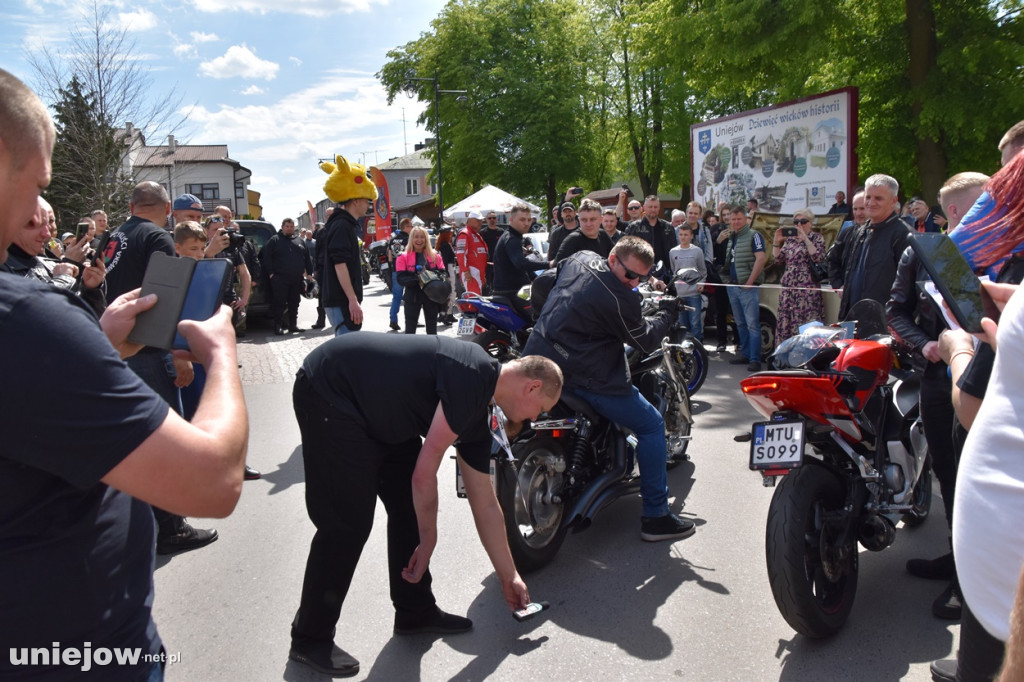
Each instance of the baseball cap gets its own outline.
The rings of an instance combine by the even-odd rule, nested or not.
[[[566,209],[571,209],[575,211],[575,206],[572,202],[568,202],[568,201],[563,203],[560,207],[560,211],[564,211]]]
[[[172,210],[194,210],[203,211],[203,206],[201,200],[197,197],[191,194],[182,194],[175,199],[173,203]]]
[[[475,211],[470,211],[466,217],[467,221],[471,219],[483,220],[483,216],[479,212]]]

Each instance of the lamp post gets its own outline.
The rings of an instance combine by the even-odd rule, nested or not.
[[[441,145],[439,105],[439,95],[444,94],[453,94],[458,95],[457,100],[461,102],[467,101],[466,90],[452,90],[440,89],[436,68],[432,77],[408,77],[408,81],[430,81],[433,85],[433,103],[435,115],[435,140],[436,144],[438,197],[437,201],[439,209],[439,220],[442,225],[444,221],[443,212],[444,207],[443,196],[443,181],[441,151]]]

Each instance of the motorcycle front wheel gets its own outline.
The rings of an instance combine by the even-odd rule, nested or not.
[[[691,396],[702,386],[707,376],[709,365],[709,355],[703,344],[695,339],[693,339],[693,344],[694,348],[692,353],[687,354],[683,362],[684,370],[684,380],[687,386],[688,391]]]
[[[506,460],[497,462],[497,497],[504,517],[509,547],[517,568],[522,572],[537,570],[553,560],[565,538],[567,527],[563,522],[566,511],[564,501],[555,502],[552,497],[560,494],[563,478],[553,465],[557,462],[565,463],[565,458],[561,446],[552,438],[535,438],[517,449],[515,462]]]
[[[766,562],[772,593],[781,614],[792,628],[807,637],[820,638],[832,635],[843,627],[851,611],[857,587],[858,555],[855,537],[840,546],[836,524],[826,524],[826,515],[843,509],[846,488],[839,478],[824,467],[813,465],[805,465],[784,476],[775,491],[770,505],[766,531]]]

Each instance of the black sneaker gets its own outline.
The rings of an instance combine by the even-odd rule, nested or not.
[[[289,659],[307,666],[320,673],[335,677],[350,677],[359,673],[359,662],[353,657],[332,642],[301,642],[293,640],[289,653]]]
[[[730,365],[744,365],[749,363],[749,361],[746,357],[738,356],[728,361]]]
[[[681,519],[672,513],[659,517],[642,517],[641,524],[641,537],[643,541],[652,542],[685,538],[695,534],[695,524],[689,520]]]
[[[214,542],[219,537],[216,530],[195,529],[186,522],[178,532],[173,534],[157,536],[156,553],[163,555],[172,554],[197,549]]]
[[[720,344],[715,348],[716,352],[721,353],[725,352],[726,350],[726,346],[722,344]]]
[[[748,372],[757,372],[761,371],[762,367],[760,362],[751,362],[747,367]]]
[[[244,470],[244,480],[257,480],[261,478],[262,474],[257,470],[247,464],[246,463]]]
[[[409,615],[396,613],[394,624],[394,635],[408,635],[425,633],[448,634],[457,634],[467,632],[472,629],[472,621],[467,618],[446,613],[435,606],[432,611],[422,614]]]
[[[287,333],[301,333],[307,330],[303,329],[305,328],[293,327],[289,327],[287,331],[289,332]]]
[[[312,331],[313,330],[319,330],[324,329],[325,325],[325,323],[321,322],[317,322],[311,326]]]
[[[960,620],[962,616],[962,598],[960,594],[955,581],[949,584],[946,588],[933,603],[932,610],[934,615],[939,618],[947,620]]]
[[[394,331],[401,331],[401,327],[399,326],[398,322],[394,321],[390,321],[390,329]]]
[[[907,561],[906,566],[906,570],[913,576],[927,579],[940,580],[951,580],[955,574],[955,565],[952,552],[946,554],[931,560],[921,559],[912,559]]]
[[[934,661],[930,664],[930,670],[932,678],[935,682],[955,682],[959,662],[955,659],[942,659]]]
[[[276,326],[274,330],[274,334],[277,336],[282,336],[286,333],[282,327],[278,326]]]

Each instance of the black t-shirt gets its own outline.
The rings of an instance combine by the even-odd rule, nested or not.
[[[500,226],[493,229],[487,227],[483,229],[482,228],[479,234],[486,244],[488,251],[488,260],[493,262],[494,258],[494,250],[499,240],[505,231]]]
[[[7,647],[82,648],[87,640],[94,651],[102,647],[140,648],[142,654],[157,654],[161,644],[151,617],[154,523],[150,506],[99,481],[162,424],[170,408],[123,363],[107,340],[89,309],[73,296],[44,285],[0,273],[0,373],[5,378],[0,399],[0,432],[4,433],[0,459],[0,640],[5,650],[0,659],[0,679],[20,679],[22,675],[64,680],[90,675],[103,680],[137,679],[141,669],[111,664],[83,673],[78,666],[12,666]]]
[[[500,371],[500,364],[477,345],[446,337],[427,335],[393,335],[370,332],[333,337],[306,356],[302,369],[314,388],[332,407],[362,423],[370,437],[387,444],[396,444],[427,435],[439,401],[450,428],[460,437],[456,447],[463,460],[477,471],[488,473],[492,438],[488,422],[488,409]]]
[[[325,228],[325,253],[322,283],[322,302],[324,307],[339,307],[342,311],[346,328],[353,331],[361,329],[362,325],[356,325],[350,318],[348,297],[338,279],[335,265],[344,263],[347,267],[350,284],[358,302],[362,301],[361,253],[358,241],[359,226],[356,220],[344,208],[338,208],[332,215]]]
[[[149,260],[153,253],[162,252],[172,257],[176,255],[173,239],[167,231],[151,222],[137,216],[132,216],[128,221],[111,233],[104,249],[104,256],[107,269],[107,300],[112,301],[117,297],[140,286]]]
[[[581,230],[577,229],[564,238],[554,259],[556,264],[575,253],[582,251],[592,251],[607,259],[613,246],[611,239],[607,233],[602,229],[596,238],[588,238]]]

